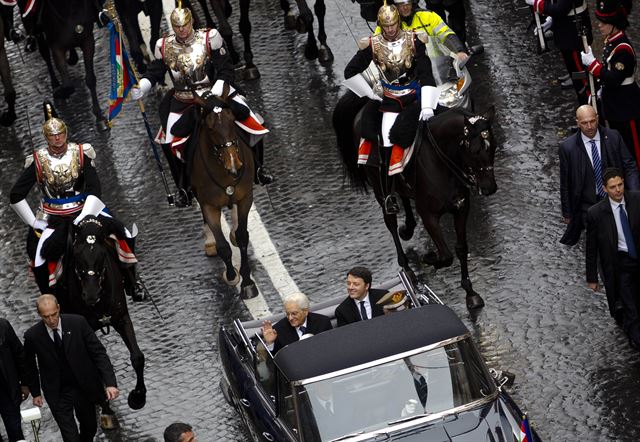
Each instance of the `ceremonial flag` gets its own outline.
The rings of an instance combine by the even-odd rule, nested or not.
[[[110,49],[111,71],[111,85],[109,101],[109,113],[108,120],[111,121],[119,114],[130,90],[136,83],[135,76],[132,69],[128,55],[122,41],[122,37],[120,32],[116,27],[113,22],[108,22],[108,26],[110,33]]]
[[[533,439],[528,419],[526,413],[523,417],[521,424],[519,441],[522,442],[533,442]]]

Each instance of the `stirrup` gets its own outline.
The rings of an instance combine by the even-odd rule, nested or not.
[[[259,167],[256,172],[255,181],[256,184],[265,185],[270,184],[274,181],[274,177],[272,175],[265,171],[263,167]]]
[[[179,188],[173,196],[174,203],[175,207],[183,208],[186,207],[190,207],[192,204],[192,195],[190,191],[182,188]]]
[[[397,215],[400,211],[396,196],[393,194],[389,194],[384,198],[383,205],[383,209],[385,214],[392,215]]]

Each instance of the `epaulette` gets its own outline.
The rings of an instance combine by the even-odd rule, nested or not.
[[[83,152],[86,156],[92,160],[96,159],[96,152],[92,145],[88,143],[83,143],[82,146]]]
[[[367,48],[370,44],[370,37],[364,37],[360,39],[359,39],[357,43],[359,50],[362,50]]]
[[[25,159],[24,167],[25,169],[29,167],[34,161],[34,153],[31,153],[33,154],[27,156]]]

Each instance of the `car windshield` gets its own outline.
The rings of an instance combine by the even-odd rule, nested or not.
[[[460,341],[417,354],[347,374],[296,387],[296,401],[305,439],[326,441],[346,435],[385,429],[397,421],[420,417],[422,415],[442,412],[474,402],[495,392],[496,387],[472,342],[468,338]]]

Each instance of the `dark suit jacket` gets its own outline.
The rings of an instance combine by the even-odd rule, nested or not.
[[[605,287],[610,309],[613,310],[618,291],[616,266],[617,258],[617,248],[618,236],[614,217],[608,197],[604,199],[589,209],[587,215],[586,269],[587,282],[598,283],[597,261],[599,256],[601,263]],[[624,194],[625,206],[636,248],[640,245],[640,191],[629,191]]]
[[[584,225],[583,214],[589,207],[597,202],[593,167],[585,150],[580,131],[569,137],[561,144],[559,152],[560,164],[560,187],[562,211],[563,217],[572,218],[560,242],[567,245],[573,245],[577,243]],[[625,176],[625,188],[629,190],[638,190],[640,186],[637,167],[618,131],[599,126],[601,153],[601,159],[603,170],[609,167],[619,168]]]
[[[277,337],[274,346],[273,353],[275,353],[285,346],[299,340],[298,334],[295,328],[291,326],[286,317],[276,323],[273,327],[277,333]],[[306,334],[307,333],[317,334],[332,329],[331,322],[329,318],[323,315],[309,312],[307,318]]]
[[[335,312],[338,327],[349,324],[354,322],[361,321],[360,311],[351,297],[348,297],[342,301],[336,309]],[[385,290],[375,289],[369,289],[369,299],[371,303],[372,313],[373,317],[384,315],[383,307],[380,305],[376,305],[376,303],[386,292]]]
[[[4,319],[0,319],[0,383],[6,382],[6,388],[11,398],[18,404],[21,402],[20,397],[20,386],[25,380],[25,367],[23,347],[15,332],[9,322]]]
[[[117,386],[114,370],[105,349],[84,317],[71,314],[62,314],[63,347],[66,357],[80,389],[93,401],[97,403],[105,399],[104,386]],[[41,321],[25,332],[24,341],[24,347],[26,359],[28,384],[33,397],[41,395],[41,387],[48,402],[55,405],[58,401],[61,390],[59,371],[58,355],[53,342],[48,333],[44,322]],[[36,367],[36,357],[38,363]]]

